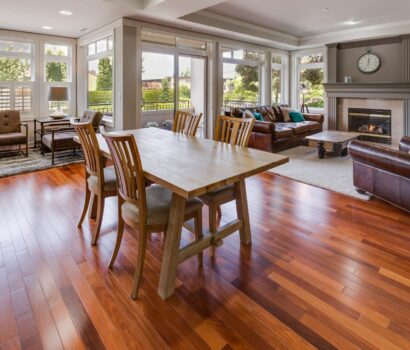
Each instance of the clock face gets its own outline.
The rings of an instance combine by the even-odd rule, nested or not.
[[[358,65],[359,70],[364,73],[372,73],[378,70],[381,64],[381,62],[380,58],[376,55],[372,53],[366,53],[359,58]]]

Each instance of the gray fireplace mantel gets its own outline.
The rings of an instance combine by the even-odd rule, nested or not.
[[[337,130],[337,98],[354,98],[377,99],[399,99],[404,101],[404,135],[410,135],[410,82],[398,82],[396,83],[325,83],[324,88],[327,96],[328,106],[328,125],[329,129]]]
[[[410,82],[399,82],[397,83],[326,83],[323,85],[328,97],[364,98],[372,98],[395,99],[410,99]]]

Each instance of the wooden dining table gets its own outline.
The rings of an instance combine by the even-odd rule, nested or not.
[[[245,182],[246,178],[288,162],[288,157],[258,150],[236,146],[211,140],[180,134],[157,128],[145,128],[109,133],[115,135],[127,135],[132,134],[135,138],[141,159],[144,177],[149,180],[173,192],[162,261],[158,294],[164,299],[170,297],[174,291],[177,266],[184,261],[211,246],[219,246],[226,237],[239,230],[241,244],[247,245],[251,243],[251,233]],[[234,184],[237,213],[237,218],[221,226],[213,237],[208,231],[200,238],[180,249],[181,234],[186,200],[222,187],[229,184]],[[105,158],[112,159],[108,147],[102,135],[97,133],[98,142],[102,153]],[[79,142],[78,136],[74,139]]]

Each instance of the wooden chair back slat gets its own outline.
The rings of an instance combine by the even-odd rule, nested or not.
[[[172,131],[175,132],[181,133],[192,136],[195,136],[202,117],[202,112],[198,115],[189,112],[183,111],[177,111],[174,118]]]
[[[99,177],[103,180],[103,163],[102,156],[96,135],[93,127],[91,122],[82,123],[71,120],[71,124],[74,128],[80,140],[84,156],[86,170],[88,174]]]
[[[146,223],[146,215],[147,211],[146,206],[146,200],[145,181],[143,175],[141,160],[134,136],[133,135],[117,136],[103,133],[112,157],[117,176],[118,192],[123,199],[138,206],[141,223]]]
[[[247,147],[253,126],[255,122],[255,118],[240,118],[225,116],[219,115],[221,116],[217,116],[215,133],[214,140],[227,143],[238,146]]]

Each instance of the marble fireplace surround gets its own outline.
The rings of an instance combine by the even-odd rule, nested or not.
[[[324,84],[328,106],[328,126],[329,130],[339,130],[343,131],[347,130],[348,120],[347,108],[376,108],[392,110],[392,145],[397,145],[401,137],[404,135],[410,136],[410,83],[405,83],[328,83]]]

